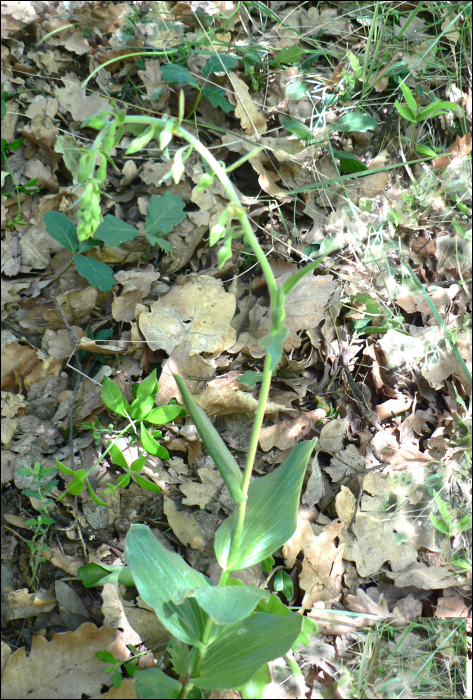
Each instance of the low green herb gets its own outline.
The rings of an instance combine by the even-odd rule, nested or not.
[[[472,528],[472,517],[471,513],[467,514],[458,520],[453,517],[447,505],[436,491],[434,489],[434,499],[437,505],[441,517],[439,518],[430,513],[429,518],[436,529],[449,537],[455,536]]]
[[[112,269],[107,264],[83,254],[93,248],[104,244],[108,246],[117,246],[138,238],[141,234],[136,228],[109,214],[101,221],[100,200],[91,196],[86,186],[81,198],[85,198],[78,213],[79,223],[76,228],[65,214],[57,212],[48,212],[43,216],[47,233],[65,248],[73,254],[73,259],[66,270],[75,263],[78,274],[86,279],[91,284],[103,292],[111,290],[116,283]],[[184,201],[179,197],[168,192],[160,196],[152,195],[148,204],[144,235],[150,246],[158,246],[168,253],[172,250],[172,246],[166,239],[176,225],[184,219]],[[95,227],[92,235],[92,220],[88,211],[93,208],[95,212],[93,223]]]
[[[34,467],[17,468],[17,473],[21,475],[33,478],[34,484],[34,489],[23,489],[22,494],[29,497],[35,498],[39,503],[38,509],[39,515],[26,521],[26,526],[30,528],[34,528],[34,533],[32,539],[27,543],[31,553],[30,566],[32,574],[28,585],[32,586],[36,578],[39,565],[47,560],[41,554],[48,547],[44,544],[49,528],[54,522],[50,515],[54,501],[46,496],[58,485],[58,480],[52,480],[44,485],[43,484],[51,475],[57,473],[54,467],[44,468],[39,462],[35,462]]]
[[[406,102],[403,106],[397,99],[394,104],[401,117],[415,124],[425,121],[426,119],[433,118],[442,114],[456,110],[457,104],[445,101],[437,100],[433,102],[425,108],[420,109],[414,96],[408,86],[403,81],[400,86]]]
[[[13,186],[13,192],[1,193],[7,199],[15,195],[17,199],[18,214],[6,223],[8,228],[13,228],[18,224],[27,225],[27,221],[22,220],[21,209],[21,202],[20,193],[33,194],[39,191],[41,188],[37,186],[38,178],[36,178],[23,185],[18,184],[8,159],[8,154],[19,149],[23,145],[24,138],[19,138],[9,143],[6,139],[1,138],[2,188],[4,186],[6,178],[10,175]],[[1,120],[3,120],[7,113],[7,100],[9,95],[1,85]],[[7,169],[4,172],[3,165],[4,163]]]
[[[117,442],[122,436],[132,430],[135,435],[140,438],[144,450],[149,454],[165,459],[169,459],[169,452],[156,441],[162,437],[161,431],[149,431],[145,424],[156,425],[163,425],[173,420],[184,413],[184,409],[174,404],[155,408],[155,398],[159,385],[154,370],[143,382],[133,385],[134,401],[129,405],[117,384],[107,377],[104,378],[101,395],[106,408],[129,420],[128,424],[107,447],[99,459],[89,470],[81,469],[75,471],[67,467],[56,459],[57,467],[61,472],[74,477],[64,493],[58,500],[62,499],[66,494],[79,495],[86,486],[93,500],[100,505],[108,505],[97,496],[90,483],[89,475],[108,453],[112,461],[126,472],[119,477],[116,485],[109,486],[103,494],[116,493],[119,488],[126,488],[132,479],[142,488],[156,492],[162,491],[159,486],[139,474],[145,465],[145,457],[141,456],[129,465]],[[101,425],[86,424],[86,428],[96,430],[95,437],[101,436],[104,431]]]
[[[111,681],[114,688],[120,688],[123,677],[121,670],[122,665],[128,677],[132,677],[138,668],[134,659],[138,659],[146,653],[145,651],[139,652],[132,644],[126,645],[132,653],[132,657],[125,662],[116,659],[111,652],[105,651],[99,651],[94,654],[100,661],[112,665],[104,670],[105,673],[112,673]]]

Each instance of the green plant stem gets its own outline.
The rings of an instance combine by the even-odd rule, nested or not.
[[[197,138],[178,126],[173,129],[174,135],[186,141],[199,153],[219,179],[225,190],[233,207],[231,212],[233,217],[239,220],[244,234],[261,266],[264,275],[266,279],[272,308],[277,302],[277,285],[270,265],[252,229],[245,211],[241,205],[236,192],[225,170],[204,145]],[[261,428],[263,423],[265,410],[272,376],[270,354],[266,353],[261,387],[242,483],[242,491],[247,495]],[[232,559],[232,554],[238,552],[241,540],[246,509],[246,501],[238,504],[238,518],[234,536],[231,543],[230,560]],[[213,620],[209,617],[205,625],[203,636],[204,646],[199,649],[199,668],[204,661],[213,625]],[[137,123],[142,124],[156,123],[165,125],[165,121],[146,117],[125,117],[125,124]],[[225,585],[230,572],[223,570],[219,582],[219,586]],[[186,697],[193,685],[187,683],[179,697]]]
[[[194,686],[194,684],[189,681],[186,684],[182,689],[178,697],[181,698],[187,698],[190,692]]]
[[[245,236],[251,246],[266,279],[272,308],[277,304],[277,285],[270,265],[252,229],[249,221],[232,184],[227,174],[222,166],[199,140],[178,125],[173,129],[173,133],[189,143],[202,157],[217,176],[225,189],[230,201],[234,206],[232,215],[239,220]],[[242,491],[247,495],[260,432],[263,421],[271,381],[270,356],[266,353],[260,394],[242,483]],[[238,504],[238,518],[235,533],[231,547],[231,553],[238,552],[246,509],[246,502]],[[165,125],[166,121],[147,117],[133,116],[126,116],[124,124],[149,124],[154,122],[161,125]],[[219,585],[223,585],[221,577]]]
[[[173,130],[174,135],[188,142],[202,157],[216,174],[225,189],[231,203],[235,205],[233,212],[233,218],[237,218],[240,222],[244,234],[251,246],[260,264],[266,279],[271,302],[276,301],[277,285],[272,270],[266,257],[256,237],[253,232],[245,211],[241,205],[235,190],[225,170],[222,166],[202,143],[195,137],[180,126],[176,126]],[[131,116],[127,116],[123,123],[126,124],[150,124],[155,123],[164,127],[167,123],[167,120],[157,119],[150,119],[150,117]]]
[[[272,376],[271,367],[271,358],[269,353],[266,353],[259,399],[252,431],[242,483],[242,490],[246,497],[247,495],[261,428],[263,423],[265,410]],[[238,511],[237,522],[235,531],[230,548],[229,561],[232,561],[233,556],[238,552],[240,546],[246,509],[247,500],[237,505]],[[225,585],[221,583],[222,579],[220,579],[219,585]]]

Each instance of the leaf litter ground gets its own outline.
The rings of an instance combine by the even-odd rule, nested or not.
[[[178,185],[170,177],[175,150],[166,155],[154,148],[124,158],[133,134],[125,135],[116,150],[117,173],[109,169],[99,244],[74,259],[74,204],[80,194],[78,149],[90,147],[94,132],[79,129],[81,121],[116,103],[135,113],[177,114],[179,89],[184,92],[187,124],[227,167],[258,146],[264,147],[231,175],[279,283],[314,257],[327,256],[314,275],[306,277],[287,299],[285,355],[274,376],[256,466],[257,475],[270,472],[302,438],[320,438],[303,491],[297,530],[266,573],[260,566],[241,571],[245,579],[281,592],[283,601],[304,609],[320,628],[316,638],[295,653],[304,679],[294,678],[286,660],[274,662],[268,697],[317,697],[331,688],[342,694],[435,692],[462,697],[471,564],[469,530],[471,429],[471,85],[467,81],[471,18],[462,2],[416,9],[416,4],[280,4],[193,3],[77,3],[70,17],[61,5],[40,12],[34,3],[6,3],[2,10],[5,42],[2,54],[2,487],[4,491],[4,643],[10,656],[4,679],[7,696],[68,697],[97,696],[111,681],[94,650],[109,650],[118,662],[129,658],[128,643],[149,652],[139,660],[143,669],[162,659],[169,637],[148,609],[125,599],[115,584],[90,597],[73,577],[84,563],[123,564],[123,543],[130,522],[147,522],[170,550],[180,552],[194,568],[217,578],[213,535],[234,502],[188,418],[162,427],[169,460],[148,456],[143,473],[163,490],[163,498],[141,489],[133,482],[104,508],[85,497],[63,501],[32,580],[31,523],[41,506],[20,492],[33,484],[18,469],[69,460],[69,407],[74,397],[73,469],[92,466],[118,424],[104,409],[100,384],[109,376],[132,402],[132,386],[158,368],[157,406],[183,401],[172,373],[184,375],[194,399],[213,420],[239,463],[243,464],[257,398],[264,349],[257,343],[268,331],[267,290],[253,255],[239,238],[222,270],[206,236],[227,205],[226,193],[217,182],[201,193],[196,188],[204,169],[195,153],[185,160]],[[122,474],[106,459],[93,471],[93,485],[100,494]],[[454,105],[433,118],[417,121],[414,116],[437,100]],[[128,464],[142,456],[140,445],[123,437],[120,447]],[[123,680],[124,697],[135,697],[132,681]],[[421,288],[407,275],[405,263],[411,264]],[[73,348],[64,319],[80,341]],[[161,55],[125,57],[145,49]],[[75,667],[78,677],[65,677],[64,667]],[[79,355],[83,373],[75,393]],[[357,669],[370,659],[367,677]]]

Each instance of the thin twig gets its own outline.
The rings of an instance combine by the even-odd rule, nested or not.
[[[69,425],[69,439],[70,453],[71,469],[74,469],[74,456],[73,433],[73,414],[75,401],[81,380],[81,374],[77,373],[75,382],[69,407],[68,421]],[[76,348],[79,343],[79,340],[75,331],[69,322],[63,310],[60,306],[54,294],[51,294],[51,299],[64,324],[67,331],[72,348]],[[76,353],[75,361],[78,370],[82,373],[82,364],[79,355]]]

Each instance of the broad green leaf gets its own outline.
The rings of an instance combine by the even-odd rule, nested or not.
[[[79,250],[79,242],[77,237],[76,228],[65,214],[51,211],[45,213],[43,219],[47,233],[57,242],[69,251],[75,253]]]
[[[271,555],[291,537],[296,529],[297,515],[302,484],[309,459],[316,443],[315,439],[310,441],[302,441],[294,447],[286,461],[270,474],[253,480],[250,484],[239,551],[233,554],[233,560],[229,560],[231,542],[236,530],[238,514],[237,509],[222,524],[217,531],[214,544],[217,559],[223,570],[236,571],[256,564]]]
[[[205,576],[191,568],[180,556],[167,550],[152,533],[148,526],[133,523],[127,535],[125,545],[125,559],[131,570],[137,588],[144,601],[154,609],[160,621],[173,635],[186,644],[199,645],[200,641],[195,634],[195,629],[201,627],[203,613],[196,603],[193,607],[190,600],[185,611],[188,617],[188,625],[184,625],[178,618],[172,598],[179,589],[186,588],[214,587],[213,582]]]
[[[57,466],[59,470],[60,471],[66,474],[71,475],[75,475],[76,473],[75,471],[67,467],[61,462],[56,458],[55,461]]]
[[[352,131],[363,132],[377,127],[378,123],[375,119],[363,113],[353,112],[349,112],[345,114],[331,125],[331,131]]]
[[[146,415],[145,420],[155,425],[162,425],[170,422],[179,416],[185,415],[184,409],[178,405],[170,404],[168,405],[154,408]]]
[[[209,645],[201,670],[198,677],[189,679],[196,685],[205,690],[236,688],[248,682],[264,664],[287,653],[298,636],[302,625],[302,616],[294,613],[286,617],[278,617],[261,613],[255,613],[249,617],[233,625],[226,626],[214,642]]]
[[[270,556],[262,560],[261,564],[264,572],[268,574],[272,571],[272,569],[275,565],[275,561],[273,556]]]
[[[267,600],[263,600],[257,605],[256,611],[278,616],[286,616],[291,614],[291,610],[287,606],[283,604],[279,597],[275,594],[273,592]]]
[[[158,385],[156,369],[155,369],[138,385],[137,389],[136,398],[147,395],[157,394],[156,393],[158,390]]]
[[[455,111],[457,104],[443,101],[438,101],[425,108],[419,113],[418,117],[419,121],[424,120],[430,117],[437,116],[444,113],[450,111]]]
[[[106,503],[99,498],[95,492],[90,484],[88,477],[86,481],[89,493],[93,501],[99,505],[102,506],[108,507],[109,504]]]
[[[203,96],[209,99],[212,106],[216,108],[221,108],[226,114],[232,111],[236,108],[229,103],[225,96],[225,93],[223,89],[215,85],[209,85],[204,88],[203,92]]]
[[[283,122],[284,128],[299,139],[304,141],[308,141],[313,140],[313,135],[311,131],[301,122],[292,119],[286,118]]]
[[[260,339],[259,343],[262,347],[266,348],[271,358],[270,370],[273,371],[277,366],[282,357],[284,344],[289,332],[285,326],[283,326],[276,331],[272,331],[267,335]]]
[[[458,521],[454,521],[452,529],[454,535],[460,534],[462,532],[468,530],[472,528],[472,514],[468,514]]]
[[[286,98],[292,101],[297,101],[303,99],[306,95],[308,91],[308,85],[304,82],[299,80],[295,80],[291,82],[286,86],[285,91]]]
[[[262,381],[263,375],[261,372],[257,372],[248,370],[238,377],[237,380],[240,384],[247,386],[254,386],[258,383]]]
[[[139,457],[131,463],[130,468],[133,472],[138,472],[142,470],[147,460],[143,457]]]
[[[141,425],[141,439],[144,450],[150,454],[156,456],[160,457],[162,459],[169,459],[169,454],[167,450],[156,441],[154,437],[150,434],[142,422]]]
[[[400,87],[407,105],[412,114],[416,115],[418,110],[418,106],[414,96],[409,88],[405,83],[401,83]]]
[[[133,587],[135,584],[130,568],[127,566],[116,566],[103,564],[91,563],[78,568],[78,576],[85,588],[102,586],[106,583],[115,583],[119,582],[128,587]]]
[[[109,453],[112,460],[116,465],[122,467],[120,468],[128,469],[128,464],[125,457],[124,457],[123,453],[117,444],[113,444],[110,449]]]
[[[359,80],[363,80],[363,69],[361,64],[358,58],[352,51],[348,51],[347,56],[349,60],[350,64],[355,76]]]
[[[443,520],[450,526],[452,519],[451,514],[446,503],[441,497],[439,493],[434,490],[434,498],[439,510],[439,512]]]
[[[126,411],[128,411],[129,407],[123,396],[121,391],[117,384],[108,377],[104,377],[101,393],[101,397],[106,407],[110,410],[126,418]]]
[[[287,297],[294,289],[301,280],[307,275],[312,272],[320,265],[324,258],[325,257],[320,257],[320,258],[298,270],[298,271],[292,274],[291,277],[286,280],[283,285],[282,284],[285,297]]]
[[[135,478],[136,482],[139,486],[145,490],[152,491],[150,492],[160,493],[161,489],[158,485],[151,481],[145,478],[138,474],[135,474]]]
[[[368,170],[367,166],[354,156],[352,154],[332,149],[333,153],[340,161],[340,166],[343,173],[347,174],[356,172],[360,172]]]
[[[416,118],[408,108],[407,106],[403,105],[401,105],[396,99],[395,104],[395,106],[400,116],[409,121],[415,123],[417,122]]]
[[[84,489],[84,481],[76,478],[69,484],[67,488],[67,492],[74,496],[79,495],[81,494]]]
[[[244,700],[260,700],[263,698],[265,686],[272,682],[271,673],[268,665],[266,662],[252,677],[252,678],[243,685],[234,689],[239,692],[240,692]]]
[[[211,588],[207,587],[195,589],[182,590],[172,598],[178,606],[188,597],[195,597],[200,606],[217,624],[225,625],[237,623],[249,616],[254,610],[260,601],[269,597],[269,591],[265,591],[253,584],[248,584],[242,587],[228,586]]]
[[[212,55],[205,65],[202,71],[202,76],[206,77],[212,73],[221,73],[233,70],[238,64],[238,59],[231,54],[226,54],[219,51],[218,55]]]
[[[293,582],[291,578],[287,572],[283,570],[278,570],[274,578],[274,589],[279,592],[282,592],[286,599],[286,600],[290,601],[294,594],[294,586]]]
[[[185,383],[180,375],[174,374],[175,379],[191,417],[198,430],[201,437],[210,455],[214,461],[232,496],[236,503],[240,503],[245,500],[245,496],[241,488],[242,478],[242,474],[236,461],[228,449],[223,440],[203,410],[196,404]]]
[[[102,292],[110,291],[117,283],[109,266],[102,262],[94,259],[90,257],[86,257],[79,254],[74,255],[74,257],[78,274],[87,279],[90,285],[97,287]]]
[[[182,687],[181,683],[177,680],[172,678],[164,673],[159,667],[145,669],[138,669],[133,676],[133,680],[138,697],[145,700],[173,700],[179,698]]]
[[[155,397],[152,395],[143,395],[134,400],[130,406],[129,414],[132,419],[137,421],[145,419],[153,408],[155,404]]]
[[[272,65],[291,64],[299,62],[301,57],[305,52],[304,50],[294,45],[289,47],[284,48],[278,53],[274,56],[270,63]]]
[[[145,236],[150,246],[158,246],[167,253],[171,252],[173,248],[172,244],[160,237],[158,237],[148,233],[146,233]]]
[[[128,224],[114,216],[109,214],[107,214],[102,222],[94,233],[94,237],[101,240],[108,246],[120,246],[123,242],[128,242],[139,236],[139,232],[135,227]]]
[[[190,649],[178,640],[174,639],[171,644],[169,651],[172,661],[173,669],[178,676],[182,676],[187,672],[189,655]]]
[[[450,535],[450,528],[443,520],[436,517],[431,513],[430,512],[429,517],[429,518],[436,529],[447,536]]]
[[[425,155],[434,158],[436,158],[438,155],[433,149],[423,144],[417,144],[415,148],[416,152],[422,155]]]
[[[177,83],[190,85],[194,87],[199,87],[199,83],[193,74],[185,67],[173,64],[167,64],[160,67],[161,73],[161,78],[165,83],[170,84]]]
[[[117,482],[116,487],[119,488],[126,488],[129,484],[131,480],[131,477],[129,473],[122,475],[117,479]],[[103,493],[108,493],[112,491],[110,489],[106,489]]]
[[[173,228],[183,220],[187,215],[184,211],[185,203],[180,197],[169,192],[165,192],[162,196],[151,195],[147,210],[147,216],[144,229],[145,234],[158,235],[172,232]]]

